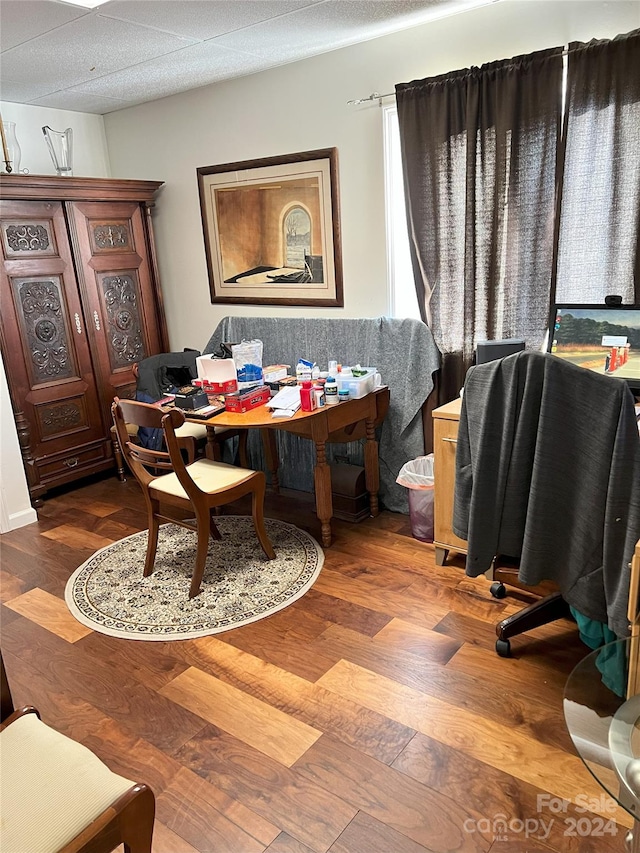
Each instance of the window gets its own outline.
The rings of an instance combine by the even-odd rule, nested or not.
[[[296,206],[287,213],[284,219],[284,239],[285,251],[284,266],[302,269],[305,267],[305,256],[311,255],[311,220],[309,214],[302,207]]]
[[[397,110],[394,105],[383,107],[385,172],[388,290],[388,313],[391,317],[420,319],[420,314],[410,256],[406,222],[405,201]]]

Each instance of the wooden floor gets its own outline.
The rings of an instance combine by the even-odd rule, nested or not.
[[[387,512],[356,525],[334,521],[334,541],[315,587],[286,610],[251,625],[203,639],[163,643],[120,640],[94,633],[75,622],[64,605],[64,586],[72,571],[100,547],[146,527],[138,485],[108,477],[46,499],[37,523],[4,535],[1,540],[2,648],[16,704],[36,704],[45,722],[89,746],[116,772],[151,785],[157,797],[154,853],[414,853],[454,851],[600,853],[623,851],[628,817],[618,810],[614,825],[568,803],[565,811],[552,811],[542,794],[571,801],[580,795],[608,806],[603,791],[583,766],[569,739],[562,712],[563,686],[572,667],[587,653],[571,622],[559,622],[513,640],[514,659],[496,657],[494,623],[531,600],[522,595],[492,600],[486,579],[466,579],[460,558],[443,567],[435,567],[433,547],[411,539],[407,517]],[[266,515],[291,521],[319,538],[319,527],[307,500],[269,496]]]

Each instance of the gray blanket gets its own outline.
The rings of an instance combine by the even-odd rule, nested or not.
[[[257,338],[263,341],[263,364],[284,363],[290,365],[292,373],[299,358],[314,360],[325,371],[330,358],[346,365],[359,364],[379,369],[383,383],[390,387],[390,408],[380,431],[380,499],[385,508],[408,514],[407,490],[394,482],[404,462],[424,454],[424,439],[421,408],[433,388],[433,373],[439,368],[440,356],[428,326],[419,321],[387,318],[338,319],[227,317],[221,321],[204,349],[203,354],[216,353],[221,342],[238,342]],[[278,430],[277,437],[280,460],[280,482],[283,487],[312,492],[315,455],[313,443]],[[363,464],[363,451],[360,441],[348,444],[327,446],[329,461],[345,456],[352,464]],[[250,465],[264,470],[266,466],[258,434],[249,436]]]
[[[565,600],[586,617],[607,624],[620,638],[628,635],[627,606],[630,579],[628,565],[640,533],[640,440],[635,419],[633,395],[623,380],[599,375],[546,353],[521,353],[471,369],[466,377],[457,448],[453,531],[468,542],[467,574],[475,577],[488,570],[495,555],[504,554],[519,558],[519,579],[526,585],[536,585],[544,579],[555,580]]]

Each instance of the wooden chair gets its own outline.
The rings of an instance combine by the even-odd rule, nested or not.
[[[221,539],[211,511],[248,494],[252,494],[252,516],[257,537],[266,556],[271,560],[276,556],[264,526],[263,509],[266,481],[264,473],[207,459],[201,459],[185,464],[175,431],[185,422],[184,414],[175,408],[166,413],[157,406],[115,398],[112,408],[114,422],[123,455],[141,486],[148,511],[149,534],[144,571],[145,577],[153,573],[160,521],[170,521],[197,532],[197,550],[189,597],[194,597],[199,593],[205,565],[210,535],[215,539]],[[140,427],[163,428],[166,450],[150,450],[130,441],[126,424],[134,424]],[[195,518],[195,524],[184,520],[185,511]],[[167,513],[167,507],[181,512]]]
[[[224,443],[235,436],[239,436],[239,444],[238,451],[240,463],[243,467],[247,467],[247,430],[228,427],[214,427],[213,436],[208,435],[206,425],[186,422],[176,432],[180,445],[185,451],[191,461],[200,456],[209,455],[216,461],[222,461],[222,451]],[[110,431],[114,458],[116,463],[118,477],[121,482],[126,482],[126,472],[123,454],[120,449],[116,428],[112,426]],[[127,424],[127,431],[132,442],[137,442],[138,427],[133,424]]]
[[[0,741],[2,752],[2,771],[0,775],[0,788],[2,804],[2,829],[1,850],[5,853],[107,853],[122,844],[126,853],[151,853],[155,806],[154,794],[146,785],[133,782],[114,773],[86,747],[59,733],[41,721],[38,711],[30,705],[15,711],[3,661],[0,654],[2,690],[2,723],[0,727]]]

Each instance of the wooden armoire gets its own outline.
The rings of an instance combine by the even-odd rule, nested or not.
[[[48,489],[114,466],[110,436],[111,419],[110,408],[114,396],[131,397],[135,389],[134,365],[143,358],[169,349],[156,261],[151,218],[155,195],[162,182],[21,175],[3,175],[0,180],[0,225],[3,260],[0,288],[0,342],[30,494],[35,506]]]

